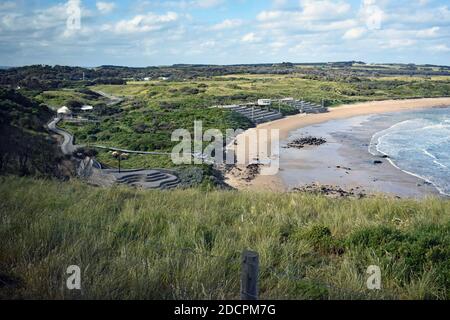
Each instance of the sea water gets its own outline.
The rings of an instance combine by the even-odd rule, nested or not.
[[[442,194],[450,196],[450,107],[446,108],[435,108],[411,113],[407,119],[396,123],[387,129],[376,133],[372,138],[369,148],[369,152],[373,154],[382,154],[388,156],[388,160],[395,166],[401,170],[409,174],[420,178],[434,185]]]

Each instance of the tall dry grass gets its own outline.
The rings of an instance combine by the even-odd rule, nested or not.
[[[260,298],[266,299],[448,299],[450,271],[450,201],[434,198],[421,201],[392,199],[381,197],[361,200],[333,199],[312,195],[189,190],[167,191],[143,191],[119,188],[102,189],[90,187],[76,181],[68,183],[12,177],[0,177],[0,298],[101,299],[239,299],[240,255],[243,249],[252,249],[260,253]],[[382,271],[382,291],[369,291],[366,287],[366,267],[371,264],[379,265]],[[77,264],[82,269],[82,291],[69,291],[66,287],[66,267]]]

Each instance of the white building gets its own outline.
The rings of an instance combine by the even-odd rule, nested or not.
[[[85,105],[81,107],[81,110],[84,111],[91,111],[95,108],[93,106],[89,105]]]
[[[144,81],[149,81],[152,79],[150,77],[146,77],[145,76]]]
[[[261,106],[270,106],[272,102],[271,103],[271,99],[258,99],[258,105]]]
[[[57,110],[57,113],[58,117],[67,117],[71,116],[72,113],[70,109],[65,106],[62,107]]]

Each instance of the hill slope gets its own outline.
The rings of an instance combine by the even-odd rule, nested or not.
[[[206,193],[196,189],[170,192],[91,188],[78,182],[63,183],[26,178],[0,177],[0,221],[0,298],[36,298],[65,299],[88,298],[206,299],[239,298],[240,253],[247,247],[260,253],[260,297],[266,299],[368,299],[372,298],[395,299],[448,299],[450,290],[450,200],[430,199],[421,202],[383,198],[355,200],[343,199],[328,199],[321,196],[298,194],[245,193],[218,191]],[[69,265],[79,265],[82,271],[82,291],[65,290],[66,270]],[[379,265],[382,273],[382,291],[369,291],[366,287],[368,265]]]
[[[13,90],[0,89],[0,174],[10,173],[22,175],[36,174],[43,176],[64,176],[62,169],[59,165],[62,159],[59,149],[55,140],[50,136],[48,131],[44,127],[52,116],[52,111],[45,106],[40,105]]]

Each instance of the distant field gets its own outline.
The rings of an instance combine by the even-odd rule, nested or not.
[[[429,97],[446,96],[450,95],[450,77],[433,77],[429,79],[418,77],[408,77],[402,76],[392,77],[352,79],[348,81],[335,81],[313,80],[293,75],[244,75],[231,75],[181,82],[150,81],[146,82],[130,82],[126,85],[119,86],[109,85],[95,87],[98,89],[113,94],[131,97],[136,96],[154,101],[166,99],[171,100],[181,100],[190,97],[207,102],[213,102],[232,103],[250,99],[292,97],[319,103],[324,99],[328,105],[332,105],[360,101],[378,100],[394,98]]]
[[[252,193],[229,191],[180,190],[171,192],[94,188],[79,182],[56,182],[26,178],[0,177],[0,221],[0,280],[0,299],[235,299],[239,299],[240,255],[243,249],[256,250],[260,255],[260,299],[450,299],[450,201],[441,199],[428,199],[420,202],[381,197],[361,200],[329,199],[319,195],[299,194]],[[82,291],[72,292],[65,289],[66,267],[77,264],[82,270]],[[370,291],[366,286],[368,265],[380,266],[382,290]]]
[[[393,80],[401,81],[418,82],[436,81],[449,82],[450,80],[450,76],[428,76],[430,77],[422,76],[395,76],[391,77],[373,77],[369,79],[376,80],[386,81]]]

